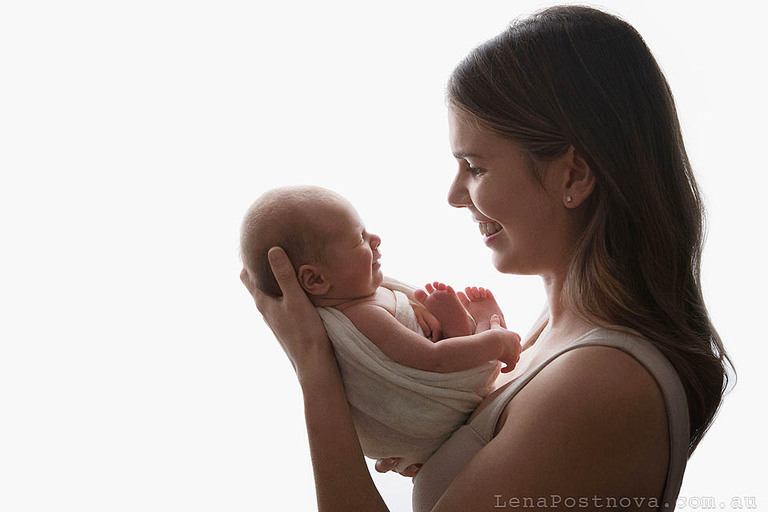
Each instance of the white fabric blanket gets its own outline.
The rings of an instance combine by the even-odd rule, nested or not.
[[[384,354],[376,345],[363,335],[344,314],[334,308],[317,308],[333,344],[362,449],[366,456],[373,458],[401,457],[399,471],[414,463],[422,463],[460,426],[464,424],[469,415],[489,392],[500,368],[500,363],[493,361],[476,368],[452,373],[437,373],[411,368],[397,363]],[[394,291],[396,298],[396,318],[407,327],[422,334],[407,296],[401,291]],[[409,291],[409,287],[398,283],[387,283],[388,287]]]

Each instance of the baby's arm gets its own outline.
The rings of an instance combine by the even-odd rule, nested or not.
[[[365,303],[348,308],[344,312],[362,334],[378,346],[388,357],[403,365],[424,370],[444,373],[463,370],[479,366],[489,361],[499,360],[507,365],[503,371],[511,371],[519,357],[520,349],[520,336],[501,327],[498,318],[489,330],[476,334],[445,339],[437,342],[433,342],[402,325],[394,316],[383,308],[373,304]]]

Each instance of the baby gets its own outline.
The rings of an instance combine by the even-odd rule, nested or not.
[[[468,288],[458,294],[442,283],[427,285],[425,290],[413,290],[397,282],[385,284],[380,262],[380,238],[366,230],[354,207],[343,197],[327,189],[306,186],[278,188],[265,193],[248,209],[241,231],[241,254],[248,274],[261,290],[273,296],[280,296],[280,290],[269,266],[266,253],[272,246],[282,246],[294,266],[299,282],[320,314],[334,346],[363,451],[371,458],[401,457],[400,469],[414,463],[422,463],[467,417],[488,392],[503,362],[506,366],[500,371],[511,371],[520,356],[520,338],[515,333],[491,326],[493,315],[503,324],[501,310],[490,292],[481,288]],[[415,301],[402,292],[410,292]]]

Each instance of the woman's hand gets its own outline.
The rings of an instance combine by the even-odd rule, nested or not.
[[[259,311],[288,356],[295,370],[299,373],[306,363],[313,362],[317,349],[330,350],[330,342],[320,317],[297,280],[295,271],[288,257],[282,248],[272,247],[268,254],[270,265],[283,295],[277,298],[266,294],[257,288],[252,277],[246,269],[241,270],[240,279],[253,297]]]

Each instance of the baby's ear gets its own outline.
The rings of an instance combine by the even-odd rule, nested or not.
[[[304,264],[298,269],[298,279],[303,289],[308,293],[312,295],[323,295],[328,292],[331,283],[326,279],[324,277],[320,269],[313,265]]]

